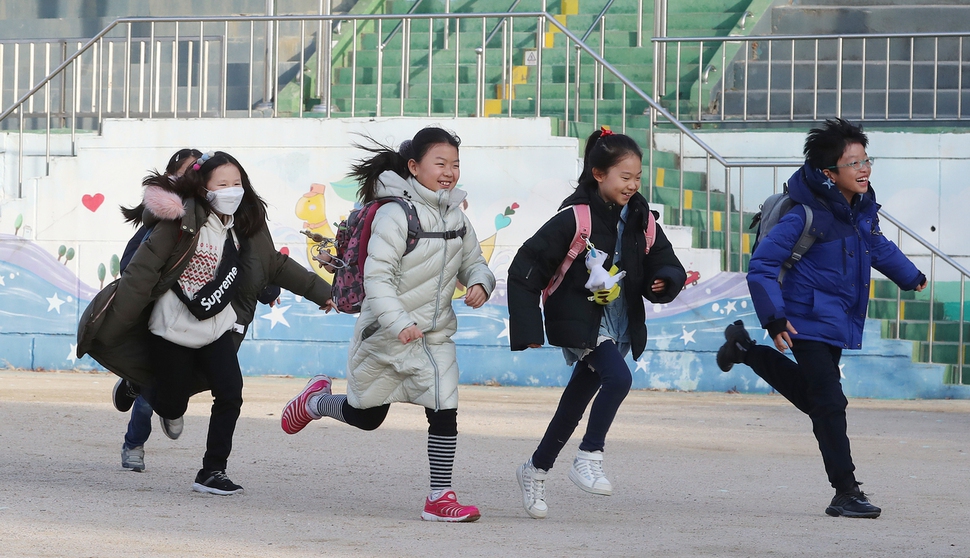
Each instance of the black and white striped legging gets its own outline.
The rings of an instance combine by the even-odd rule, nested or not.
[[[432,491],[452,488],[452,474],[457,442],[457,409],[445,409],[436,411],[426,408],[425,412],[429,424],[427,449],[430,468],[430,486]],[[375,430],[380,426],[386,417],[390,404],[366,409],[357,409],[349,404],[345,395],[327,395],[320,398],[317,403],[318,414],[336,419],[363,430]]]

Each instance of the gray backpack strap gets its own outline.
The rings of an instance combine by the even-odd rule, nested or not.
[[[810,234],[813,218],[813,211],[808,205],[802,204],[805,212],[805,222],[802,233],[793,248],[790,256],[783,264],[779,272],[778,279],[779,284],[782,284],[787,270],[794,266],[811,247],[815,240],[815,236]]]

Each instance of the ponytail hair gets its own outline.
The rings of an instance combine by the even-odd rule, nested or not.
[[[354,146],[372,153],[371,157],[360,160],[351,166],[351,176],[359,182],[360,186],[357,193],[358,200],[363,204],[376,199],[377,178],[385,171],[393,171],[403,179],[408,179],[411,175],[408,164],[411,159],[420,162],[433,145],[448,144],[458,149],[461,141],[457,135],[438,127],[426,127],[416,133],[412,140],[404,140],[397,150],[389,146],[382,144],[367,136],[362,136],[374,145],[370,146],[354,144]]]
[[[360,185],[356,195],[361,203],[366,203],[376,198],[376,184],[379,177],[383,172],[390,170],[396,173],[402,178],[407,178],[410,174],[408,167],[408,158],[392,148],[376,141],[369,137],[364,137],[374,145],[370,146],[354,144],[354,146],[369,152],[373,155],[368,158],[360,160],[353,164],[351,168],[351,176],[357,180]]]
[[[638,144],[630,136],[614,133],[606,127],[602,127],[591,134],[588,138],[585,148],[583,169],[578,181],[578,188],[586,188],[595,190],[599,187],[592,173],[594,168],[606,172],[626,156],[633,155],[642,160],[642,151]]]

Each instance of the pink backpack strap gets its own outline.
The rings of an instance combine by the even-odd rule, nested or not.
[[[561,283],[566,273],[579,254],[583,252],[586,248],[586,241],[589,237],[591,230],[591,218],[589,206],[584,204],[572,205],[576,226],[575,233],[571,242],[565,258],[553,276],[548,285],[543,291],[543,303],[558,287]]]
[[[650,250],[655,242],[656,234],[656,218],[652,211],[648,210],[647,209],[648,219],[647,225],[644,231],[645,237],[645,254],[649,254]]]

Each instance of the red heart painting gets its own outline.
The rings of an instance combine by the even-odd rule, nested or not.
[[[103,194],[99,193],[92,195],[88,195],[86,194],[82,196],[82,204],[88,209],[93,212],[96,212],[99,207],[101,206],[105,199]]]

